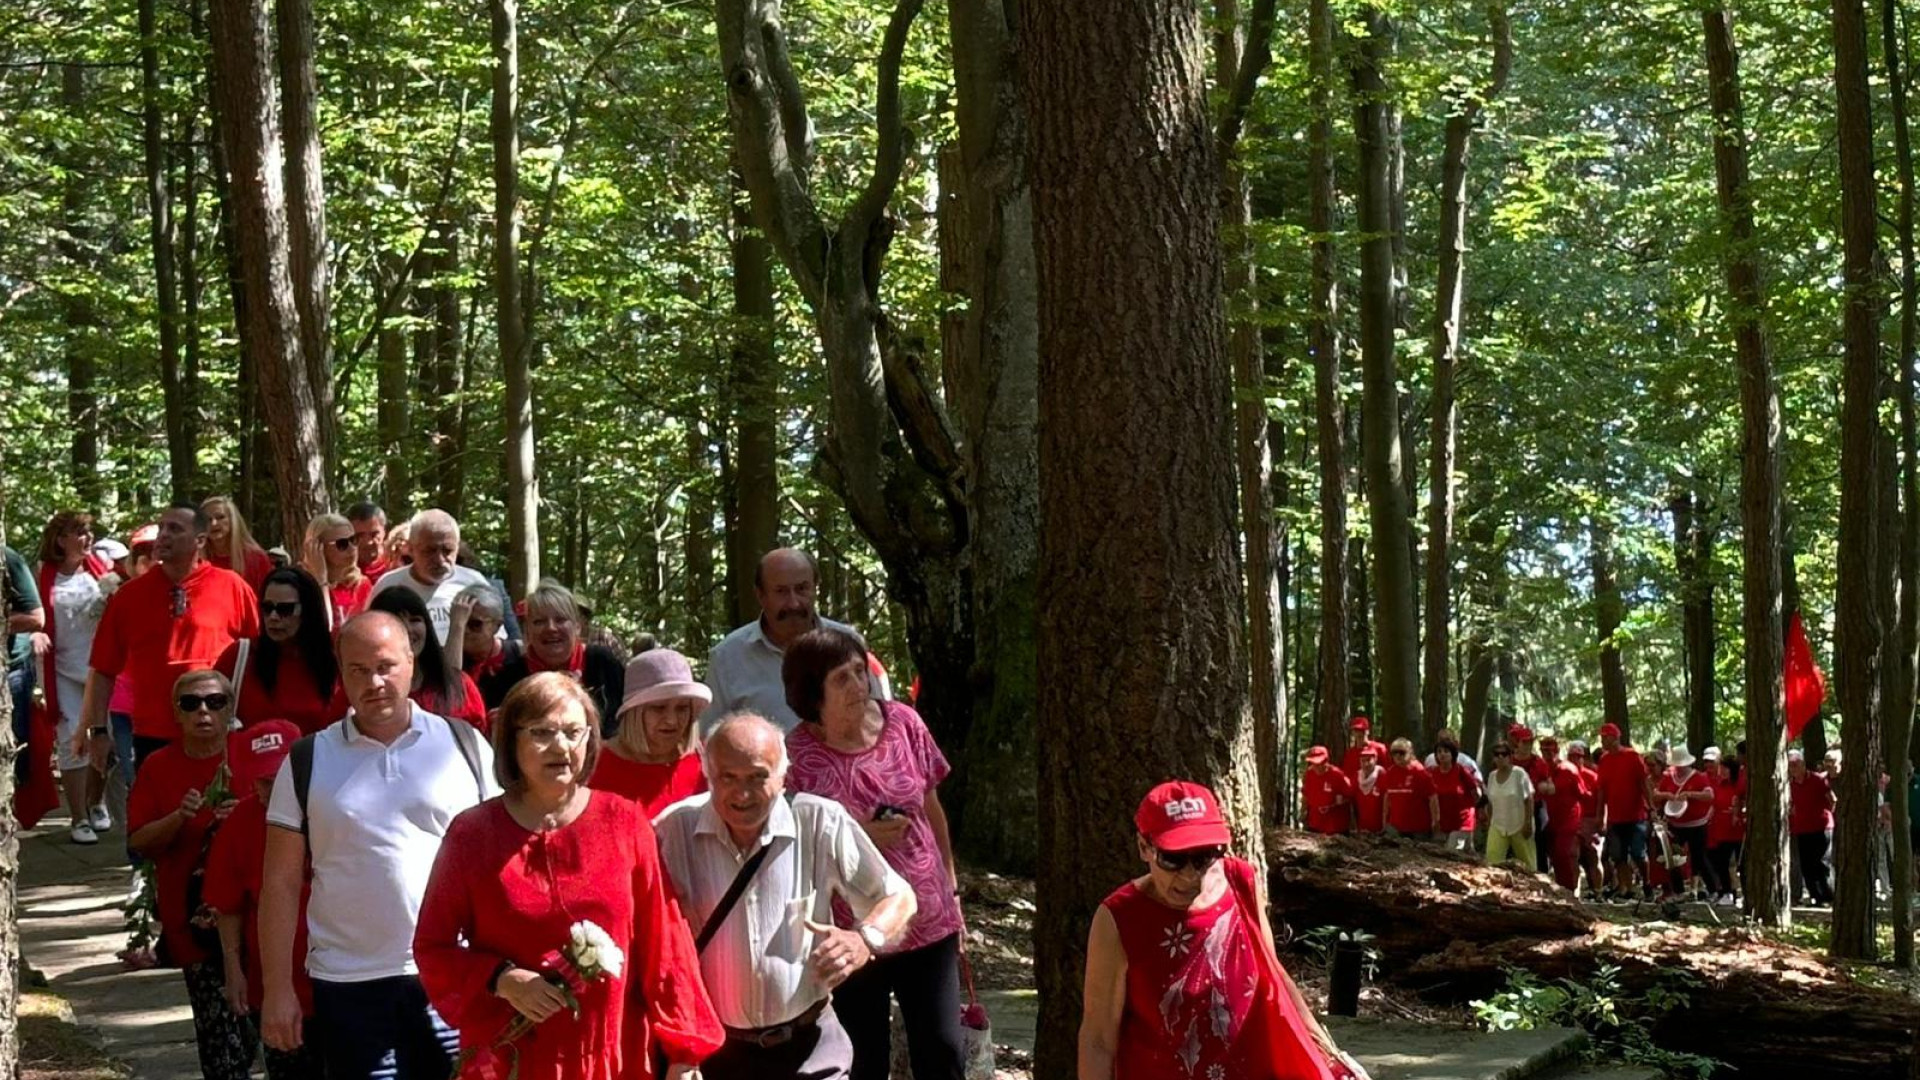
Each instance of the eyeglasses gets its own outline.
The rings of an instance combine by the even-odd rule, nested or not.
[[[550,746],[563,739],[570,745],[579,745],[587,742],[591,730],[585,727],[559,728],[547,726],[520,728],[521,733],[527,736],[534,744],[542,746]]]
[[[1410,752],[1402,750],[1391,751],[1391,756],[1398,758],[1402,758],[1410,756]]]
[[[183,694],[177,697],[176,704],[180,711],[189,714],[199,712],[203,707],[208,711],[216,713],[223,711],[229,706],[231,699],[227,693],[214,693],[205,695],[193,694]]]
[[[1226,848],[1216,847],[1170,852],[1155,847],[1155,862],[1162,870],[1172,873],[1178,873],[1190,868],[1203,873],[1226,855]]]
[[[263,616],[277,616],[290,618],[299,614],[301,607],[299,601],[287,602],[268,602],[264,601],[260,604]]]
[[[324,543],[339,551],[346,551],[354,547],[355,543],[355,538],[351,536],[324,541]]]
[[[177,619],[187,614],[190,609],[190,597],[184,588],[178,585],[173,585],[170,595],[172,617]]]

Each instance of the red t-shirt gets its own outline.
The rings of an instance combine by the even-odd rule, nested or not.
[[[1597,825],[1600,820],[1599,785],[1599,773],[1593,768],[1581,765],[1578,769],[1582,791],[1581,799],[1582,819]]]
[[[1730,843],[1738,843],[1744,840],[1746,832],[1746,822],[1743,814],[1739,813],[1739,805],[1745,798],[1748,790],[1747,775],[1743,772],[1737,781],[1714,780],[1713,787],[1715,795],[1712,817],[1709,821],[1709,844],[1714,846]]]
[[[184,967],[210,958],[193,941],[189,925],[188,886],[213,820],[213,806],[204,806],[178,830],[170,844],[153,859],[156,872],[155,888],[162,933],[174,964]],[[128,836],[177,810],[187,790],[205,790],[226,759],[219,752],[205,758],[190,758],[178,742],[153,752],[141,766],[128,798]]]
[[[468,722],[485,736],[490,730],[487,707],[479,689],[471,677],[462,672],[459,676],[463,682],[464,700],[460,709],[456,711],[447,711],[438,693],[425,688],[409,696],[412,701],[428,711],[450,719],[461,719]]]
[[[263,589],[265,579],[275,568],[271,558],[265,551],[256,547],[249,547],[241,567],[236,570],[230,558],[206,553],[205,560],[213,566],[239,573],[257,597]]]
[[[374,582],[372,577],[363,575],[356,583],[329,585],[327,591],[331,609],[331,629],[337,632],[348,619],[367,610]]]
[[[1353,781],[1338,768],[1329,766],[1324,769],[1309,768],[1302,776],[1302,799],[1306,817],[1306,826],[1311,831],[1329,835],[1346,833],[1351,826],[1355,789]],[[1335,806],[1335,800],[1345,800],[1339,805]]]
[[[262,1004],[264,987],[257,920],[260,907],[267,808],[252,794],[240,801],[215,836],[208,855],[202,897],[205,903],[225,915],[238,916],[243,927],[248,999],[256,1013]],[[306,911],[311,889],[310,880],[302,885],[293,944],[293,985],[304,1016],[313,1015],[311,980],[305,971],[307,928]]]
[[[1554,831],[1578,829],[1585,815],[1584,806],[1589,796],[1582,778],[1582,771],[1568,761],[1563,760],[1549,764],[1544,774],[1555,784],[1555,793],[1541,797],[1547,809],[1547,828]]]
[[[1705,772],[1697,769],[1691,770],[1684,782],[1676,778],[1676,769],[1668,769],[1658,780],[1655,790],[1657,799],[1668,800],[1683,792],[1711,792],[1713,788],[1712,780]],[[1686,810],[1678,816],[1668,815],[1663,804],[1662,812],[1674,828],[1690,828],[1708,824],[1714,812],[1714,803],[1710,800],[1688,801]]]
[[[186,610],[176,617],[176,585],[158,565],[124,585],[111,596],[97,630],[89,662],[92,669],[106,675],[128,674],[134,698],[132,712],[135,735],[174,740],[181,734],[173,711],[172,692],[177,677],[190,671],[211,668],[222,652],[237,639],[259,634],[258,597],[240,576],[202,562],[177,586]]]
[[[1417,762],[1388,767],[1380,785],[1386,794],[1385,822],[1403,834],[1423,834],[1433,831],[1434,825],[1430,800],[1435,794],[1433,781],[1424,766]]]
[[[346,715],[348,704],[341,680],[336,677],[332,695],[323,699],[304,660],[296,648],[286,645],[280,649],[273,688],[270,693],[260,674],[260,645],[257,639],[249,650],[248,670],[243,679],[235,715],[245,727],[269,720],[282,719],[292,722],[305,734],[317,733]],[[216,669],[232,678],[239,648],[237,641],[224,651],[215,665]]]
[[[603,747],[588,783],[588,787],[617,794],[639,803],[644,814],[650,819],[675,802],[708,790],[699,754],[690,752],[672,764],[654,764],[631,761]]]
[[[1645,782],[1650,775],[1644,756],[1630,747],[1623,746],[1616,751],[1603,754],[1598,763],[1599,794],[1609,826],[1644,821],[1647,817]]]
[[[1520,768],[1526,773],[1537,794],[1540,785],[1551,778],[1551,767],[1544,757],[1536,753],[1524,758],[1513,756],[1512,765]]]
[[[1435,825],[1436,832],[1469,832],[1474,830],[1476,823],[1476,806],[1479,795],[1479,787],[1473,776],[1464,766],[1457,764],[1446,770],[1437,768],[1426,770],[1433,790],[1440,803],[1440,819]]]
[[[1344,751],[1340,767],[1342,772],[1349,777],[1356,777],[1359,771],[1360,759],[1363,749],[1372,749],[1376,755],[1376,761],[1382,769],[1387,768],[1391,759],[1386,745],[1376,740],[1369,739],[1364,747],[1350,747]]]
[[[1831,805],[1831,787],[1826,777],[1810,769],[1801,780],[1789,779],[1790,802],[1789,822],[1791,834],[1796,835],[1829,831],[1835,826]]]
[[[1384,831],[1384,813],[1385,769],[1381,768],[1374,772],[1374,783],[1369,789],[1356,773],[1353,778],[1355,812],[1357,816],[1356,831],[1375,833]]]

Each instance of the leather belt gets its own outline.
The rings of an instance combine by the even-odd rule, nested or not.
[[[829,1000],[822,998],[793,1019],[780,1024],[758,1028],[744,1028],[724,1027],[725,1033],[730,1041],[744,1042],[762,1049],[773,1049],[787,1044],[815,1025],[827,1006]]]

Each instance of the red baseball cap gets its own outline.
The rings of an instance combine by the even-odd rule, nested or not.
[[[284,720],[269,720],[232,733],[228,737],[228,767],[234,786],[244,793],[255,781],[274,778],[295,742],[301,738],[301,731],[294,723]]]
[[[1370,721],[1366,716],[1361,715],[1352,717],[1349,726],[1350,729],[1366,731],[1370,732],[1371,728]]]
[[[1616,737],[1620,737],[1622,733],[1620,728],[1614,723],[1608,722],[1601,725],[1598,732],[1599,736],[1603,738],[1609,736]]]
[[[157,541],[158,531],[158,526],[150,523],[136,528],[130,535],[128,539],[128,545],[130,549],[136,552],[143,546],[151,546]]]
[[[1155,847],[1165,852],[1229,845],[1231,836],[1215,796],[1206,786],[1183,781],[1171,781],[1157,786],[1149,792],[1137,811],[1135,821],[1138,831]]]
[[[1523,725],[1515,724],[1508,729],[1508,738],[1513,741],[1531,741],[1535,738],[1533,732]]]
[[[1310,764],[1322,763],[1329,760],[1329,752],[1326,747],[1317,745],[1309,748],[1305,756],[1306,762]]]

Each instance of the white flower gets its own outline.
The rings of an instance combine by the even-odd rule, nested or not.
[[[593,979],[619,977],[624,961],[624,954],[605,931],[591,920],[573,923],[570,929],[570,940],[565,953],[584,979]]]

